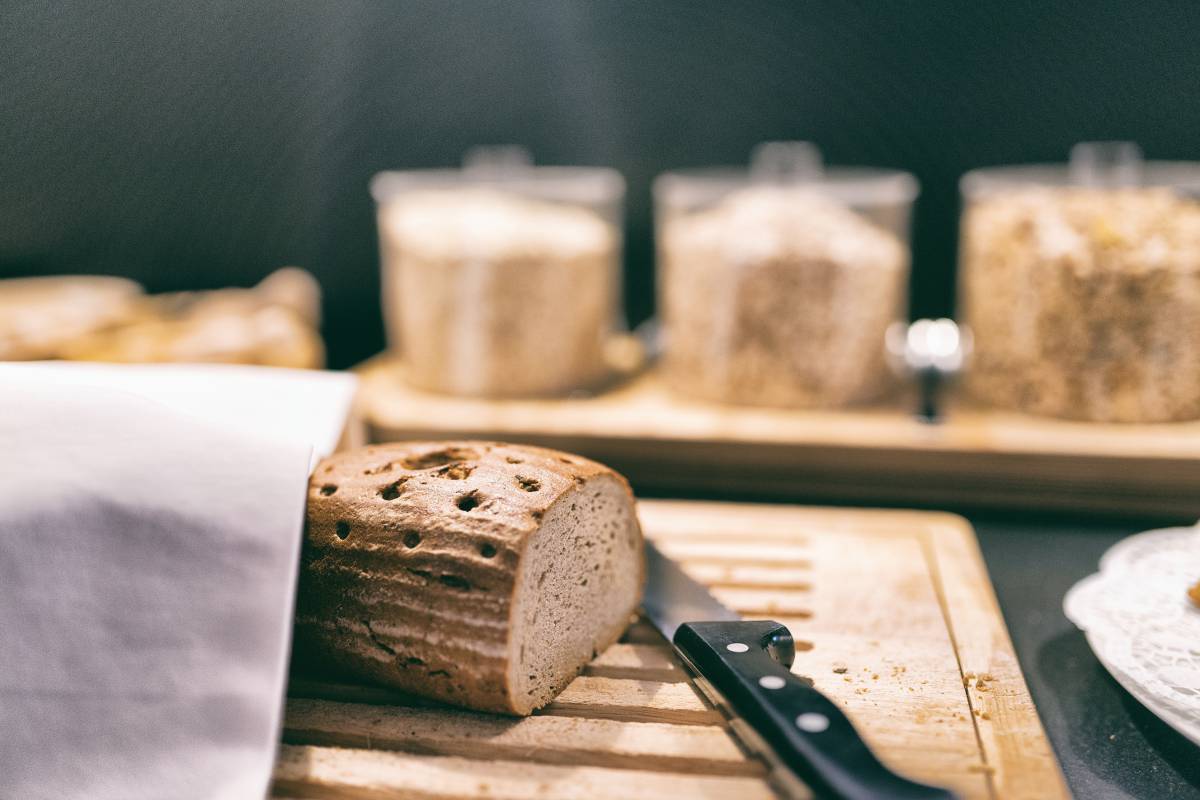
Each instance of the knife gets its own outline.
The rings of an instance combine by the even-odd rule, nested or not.
[[[705,587],[690,578],[652,543],[646,542],[647,583],[643,605],[646,616],[673,645],[705,691],[710,687],[735,716],[734,732],[754,734],[742,738],[759,739],[769,747],[768,759],[783,765],[818,796],[848,800],[953,800],[956,796],[947,790],[910,781],[889,770],[875,757],[848,719],[832,701],[790,671],[795,655],[794,640],[786,626],[770,620],[745,620],[715,599]]]

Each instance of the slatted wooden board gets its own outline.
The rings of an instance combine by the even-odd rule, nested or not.
[[[405,385],[399,365],[382,357],[362,366],[361,410],[371,441],[430,438],[482,438],[544,445],[589,456],[624,472],[640,489],[670,492],[712,489],[764,496],[993,507],[1048,508],[1195,519],[1200,513],[1200,422],[1148,425],[1080,423],[955,407],[938,426],[917,422],[909,412],[911,405],[840,411],[782,411],[685,402],[670,395],[651,372],[596,396],[566,399],[494,402],[451,398],[419,392]]]
[[[730,605],[749,617],[771,617],[789,625],[800,644],[794,669],[841,704],[885,761],[916,778],[949,786],[966,798],[1055,799],[1068,795],[1028,693],[971,529],[963,519],[946,514],[656,501],[642,501],[640,511],[646,533]],[[724,716],[702,697],[658,632],[640,620],[540,714],[521,720],[451,709],[382,688],[311,679],[294,669],[273,793],[278,797],[382,798],[765,798],[775,796],[763,762],[736,741]]]

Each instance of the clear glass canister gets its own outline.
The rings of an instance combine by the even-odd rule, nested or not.
[[[623,179],[613,169],[535,166],[522,148],[494,147],[469,151],[462,169],[381,172],[372,180],[381,244],[383,306],[390,349],[401,354],[407,380],[419,388],[447,394],[488,397],[554,395],[594,386],[608,375],[604,350],[620,321]]]
[[[1200,418],[1200,201],[1200,163],[1143,161],[1139,147],[1126,141],[1076,144],[1068,164],[1000,167],[973,171],[963,176],[964,211],[961,234],[959,295],[960,317],[973,330],[975,352],[967,373],[967,387],[976,398],[996,407],[1079,420],[1121,422],[1155,422]]]
[[[664,331],[662,369],[669,388],[680,395],[719,402],[784,407],[837,407],[870,400],[885,392],[892,380],[885,359],[885,338],[888,325],[907,318],[908,277],[910,268],[909,217],[919,186],[910,173],[870,168],[824,168],[818,148],[807,142],[772,142],[757,146],[748,169],[712,169],[665,173],[655,181],[659,308]]]

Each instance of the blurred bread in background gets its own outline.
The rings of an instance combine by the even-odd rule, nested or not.
[[[144,297],[140,284],[122,278],[99,276],[63,276],[13,279],[0,281],[0,360],[34,360],[58,358],[63,348],[71,343],[94,333],[133,320]]]
[[[215,362],[317,369],[324,365],[324,346],[317,329],[320,323],[320,289],[314,278],[304,270],[288,266],[273,273],[253,288],[146,295],[137,283],[113,278],[69,277],[0,281],[0,360],[61,359],[115,362]]]

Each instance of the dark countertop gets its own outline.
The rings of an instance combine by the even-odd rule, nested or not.
[[[978,534],[981,547],[1031,693],[1071,789],[1077,798],[1134,798],[1152,800],[1163,798],[1200,798],[1200,750],[1144,708],[1118,684],[1096,660],[1082,634],[1062,613],[1062,597],[1077,580],[1096,571],[1099,558],[1109,546],[1127,535],[1163,525],[1155,522],[1067,521],[1060,519],[1032,519],[968,514]]]

